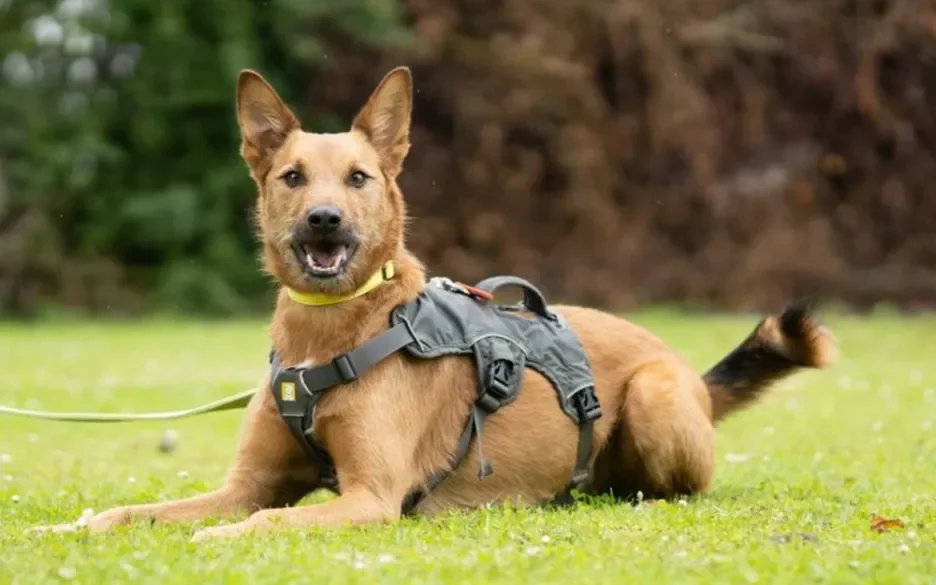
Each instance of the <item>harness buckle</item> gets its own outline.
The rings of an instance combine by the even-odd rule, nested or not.
[[[333,363],[343,383],[349,383],[358,379],[359,374],[347,354],[341,354],[334,359]]]
[[[488,413],[492,413],[498,409],[503,401],[507,399],[510,395],[510,382],[513,372],[513,364],[505,360],[496,360],[491,365],[484,393],[480,395],[477,401],[478,405]]]
[[[579,416],[581,422],[594,421],[602,416],[602,410],[593,386],[589,386],[576,393],[573,397],[574,405]]]

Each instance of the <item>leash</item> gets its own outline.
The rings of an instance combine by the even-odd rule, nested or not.
[[[256,392],[256,389],[250,389],[192,408],[183,410],[151,413],[64,413],[21,409],[0,405],[0,414],[47,420],[66,422],[107,423],[118,422],[171,420],[190,417],[209,413],[240,409],[245,408]]]
[[[0,405],[0,415],[7,415],[65,422],[107,423],[120,422],[173,420],[211,413],[245,408],[257,390],[249,389],[194,408],[184,410],[150,413],[64,413],[21,409]],[[396,276],[393,262],[387,262],[360,288],[349,295],[341,297],[334,297],[327,295],[302,293],[287,288],[287,292],[294,301],[313,306],[328,305],[346,301],[363,295]]]

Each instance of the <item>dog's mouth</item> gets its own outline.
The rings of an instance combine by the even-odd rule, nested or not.
[[[297,243],[292,246],[305,273],[316,278],[328,278],[337,276],[345,271],[355,250],[353,245],[345,242],[325,241],[321,241],[313,243]]]
[[[307,276],[317,279],[326,279],[339,276],[346,271],[357,249],[355,238],[347,233],[337,233],[322,239],[310,239],[304,238],[298,233],[292,244],[292,248],[303,271]]]

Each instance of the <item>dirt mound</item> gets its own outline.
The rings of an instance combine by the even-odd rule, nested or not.
[[[643,302],[674,301],[736,309],[774,308],[792,296],[819,291],[859,305],[885,301],[920,307],[936,300],[936,198],[926,192],[936,181],[933,108],[936,84],[936,2],[782,1],[658,0],[511,1],[407,0],[406,11],[419,40],[414,50],[377,56],[349,46],[328,60],[335,66],[311,77],[308,106],[349,116],[388,67],[404,62],[413,67],[417,88],[412,152],[402,179],[415,221],[409,241],[435,271],[471,281],[492,273],[516,272],[542,285],[553,298],[624,309]]]

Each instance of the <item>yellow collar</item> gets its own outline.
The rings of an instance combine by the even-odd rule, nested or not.
[[[321,293],[306,293],[294,290],[287,287],[286,290],[289,298],[298,303],[310,306],[323,306],[337,304],[351,300],[362,296],[376,288],[385,282],[391,280],[395,275],[392,261],[388,261],[377,271],[360,287],[356,290],[346,295],[337,296]]]

